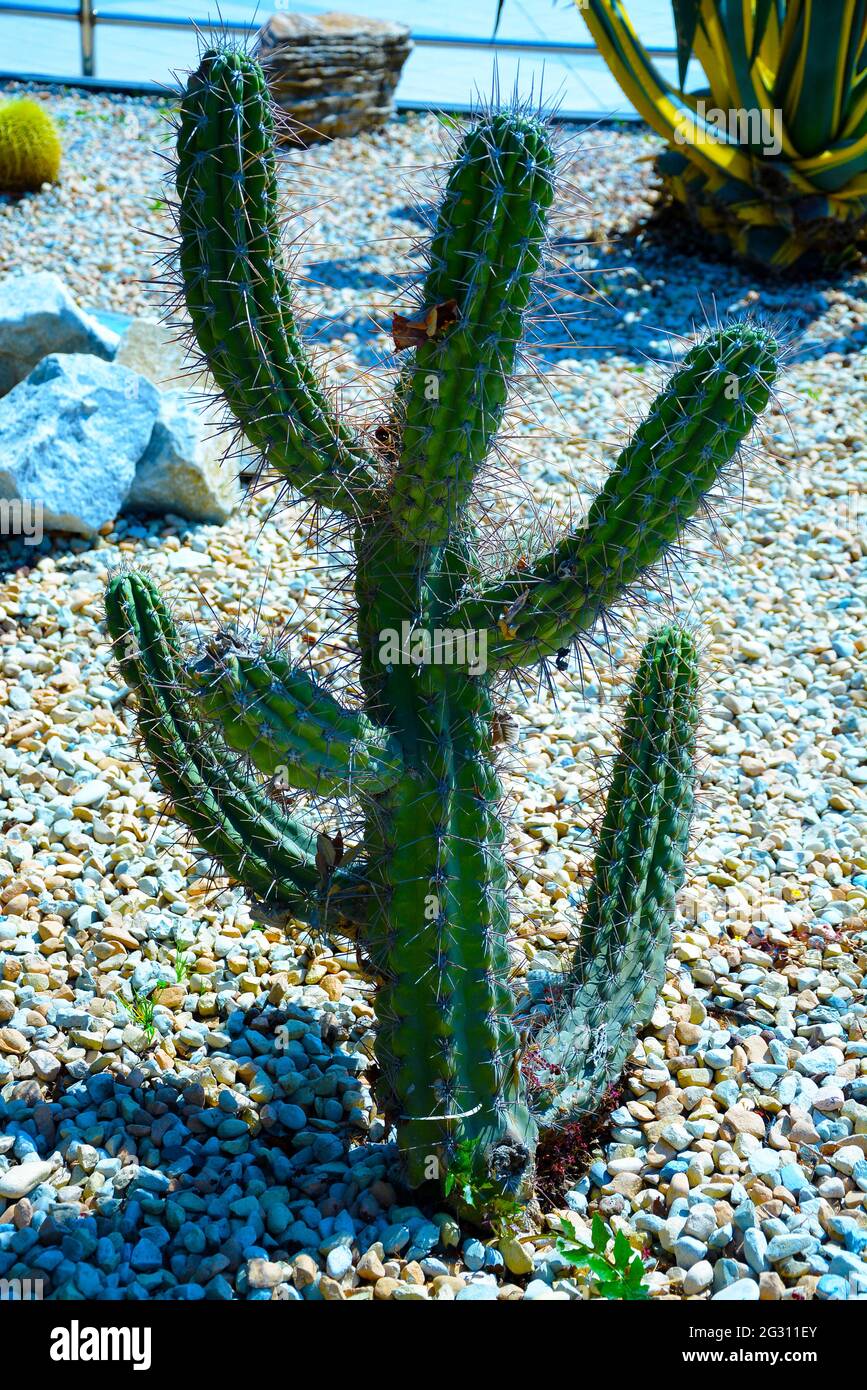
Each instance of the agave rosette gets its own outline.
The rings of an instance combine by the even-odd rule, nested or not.
[[[658,162],[669,190],[714,238],[742,255],[779,270],[789,267],[810,252],[831,263],[851,258],[867,224],[867,0],[827,0],[821,7],[812,0],[673,0],[677,33],[679,79],[676,86],[663,77],[637,36],[621,0],[583,0],[579,7],[604,58],[631,103],[669,146]],[[693,56],[701,64],[708,86],[692,93],[684,91],[688,63]]]

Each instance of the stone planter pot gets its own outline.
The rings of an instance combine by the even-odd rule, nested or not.
[[[412,46],[407,26],[333,12],[311,17],[279,10],[265,23],[256,40],[256,55],[263,64],[275,102],[292,120],[292,138],[306,145],[346,136],[383,125],[391,115],[393,96],[404,62]]]

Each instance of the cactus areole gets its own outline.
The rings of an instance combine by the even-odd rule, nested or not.
[[[419,331],[409,332],[388,420],[388,449],[350,429],[335,413],[301,343],[280,246],[272,119],[263,73],[248,55],[225,49],[207,52],[182,95],[176,171],[181,281],[196,342],[244,433],[297,494],[349,522],[354,541],[356,626],[363,707],[347,708],[272,641],[253,646],[226,632],[188,656],[154,583],[137,572],[116,575],[107,594],[108,624],[124,676],[137,695],[141,736],[162,786],[203,848],[246,888],[263,921],[292,916],[315,929],[352,934],[378,980],[377,1099],[397,1136],[409,1185],[439,1177],[453,1201],[483,1213],[530,1196],[540,1127],[593,1109],[621,1068],[663,982],[692,803],[697,677],[694,640],[675,625],[660,629],[645,645],[625,717],[586,909],[572,965],[544,1002],[518,1017],[509,983],[507,877],[495,743],[503,731],[493,702],[498,680],[566,652],[663,557],[732,459],[768,399],[777,364],[771,334],[750,322],[723,326],[690,349],[618,460],[580,529],[568,533],[548,552],[494,578],[480,570],[471,494],[500,425],[555,193],[555,161],[546,121],[517,108],[482,112],[459,139],[432,235]],[[356,799],[363,815],[363,843],[343,863],[330,840],[268,792],[276,770],[300,791]]]

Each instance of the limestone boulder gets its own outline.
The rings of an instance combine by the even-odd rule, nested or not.
[[[0,401],[0,499],[36,510],[42,528],[90,536],[117,517],[134,478],[137,464],[149,444],[158,413],[159,397],[155,386],[134,371],[86,354],[54,354],[45,358]]]
[[[66,285],[55,272],[15,272],[0,281],[0,397],[26,378],[41,359],[54,354],[83,354],[108,360],[113,357],[118,345],[118,336],[79,307]]]
[[[151,439],[138,464],[126,502],[127,509],[158,514],[171,513],[194,521],[220,523],[226,520],[241,500],[237,464],[223,459],[225,440],[215,429],[213,421],[186,392],[162,392]]]
[[[216,392],[216,386],[208,372],[197,368],[190,362],[186,343],[180,340],[176,330],[156,319],[134,318],[121,337],[114,360],[142,375],[164,390],[187,390],[193,392]]]

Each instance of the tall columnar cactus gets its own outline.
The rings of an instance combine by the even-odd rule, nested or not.
[[[141,574],[120,574],[108,588],[108,624],[125,677],[138,696],[140,730],[163,787],[207,851],[249,890],[255,911],[272,921],[282,911],[319,929],[352,935],[379,981],[378,1098],[397,1132],[411,1185],[469,1158],[477,1190],[518,1199],[531,1190],[538,1125],[593,1108],[621,1066],[661,987],[688,832],[697,690],[695,644],[677,627],[662,628],[645,647],[628,708],[575,962],[546,1006],[517,1015],[508,981],[506,872],[496,759],[498,681],[568,650],[663,557],[732,459],[766,402],[776,371],[776,343],[764,329],[745,322],[719,328],[690,350],[617,462],[581,528],[497,577],[480,567],[472,491],[499,428],[554,196],[555,162],[547,124],[519,109],[481,114],[463,136],[444,186],[419,314],[398,321],[410,340],[385,426],[361,437],[336,416],[310,365],[293,316],[292,291],[281,257],[271,115],[261,71],[245,54],[209,51],[185,88],[179,121],[177,179],[181,279],[196,341],[245,434],[298,494],[348,521],[354,538],[360,707],[347,708],[287,655],[285,646],[226,630],[187,655],[155,586]],[[354,799],[363,811],[363,835],[352,856],[269,793],[273,778],[304,792]]]

